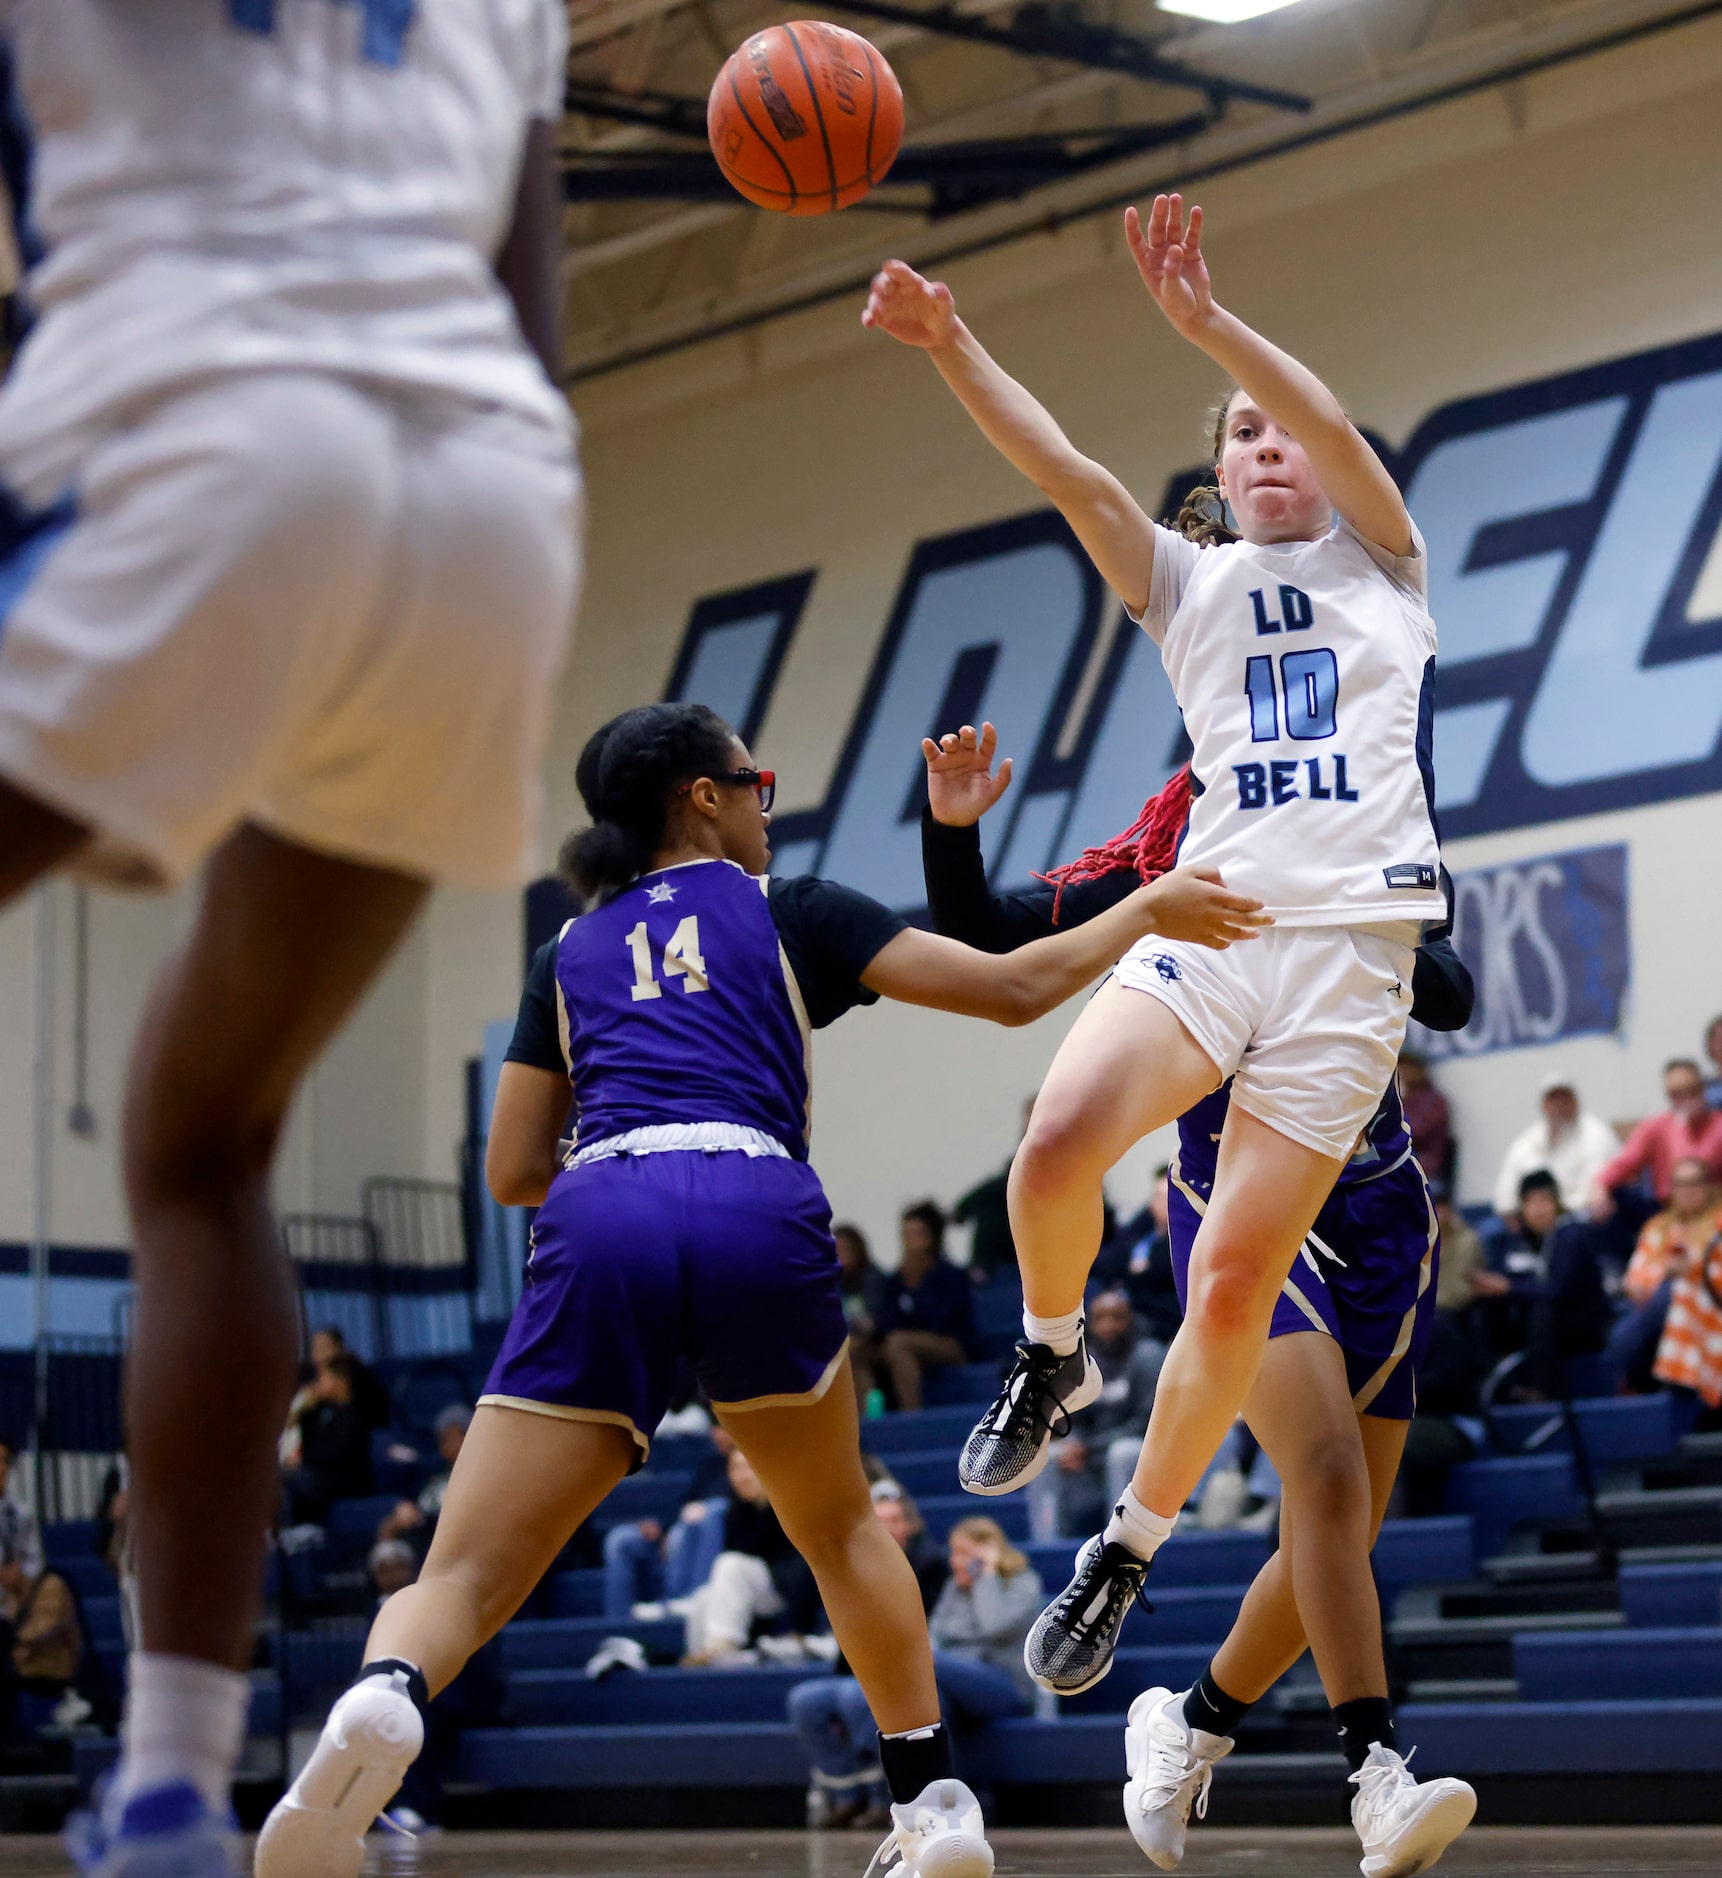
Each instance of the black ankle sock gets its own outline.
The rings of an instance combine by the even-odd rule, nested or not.
[[[428,1708],[430,1700],[426,1679],[418,1667],[400,1659],[385,1658],[372,1660],[363,1666],[355,1680],[355,1684],[371,1678],[383,1678],[411,1699],[422,1716]]]
[[[1231,1736],[1254,1704],[1236,1699],[1225,1692],[1216,1682],[1210,1665],[1187,1694],[1182,1711],[1187,1725],[1221,1736]]]
[[[950,1741],[943,1721],[931,1728],[897,1735],[879,1735],[880,1759],[892,1799],[897,1805],[914,1801],[932,1782],[953,1777],[954,1771]]]
[[[1352,1771],[1356,1772],[1367,1758],[1371,1745],[1377,1743],[1388,1749],[1396,1747],[1395,1728],[1391,1703],[1387,1697],[1377,1698],[1361,1698],[1333,1706],[1331,1711],[1340,1735],[1342,1748]]]

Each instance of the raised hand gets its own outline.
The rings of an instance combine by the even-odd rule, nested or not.
[[[1274,922],[1262,909],[1262,902],[1225,888],[1218,870],[1211,867],[1176,868],[1139,891],[1139,897],[1152,902],[1153,932],[1164,937],[1184,940],[1211,949],[1225,949],[1236,942],[1252,939]]]
[[[890,260],[873,279],[862,317],[862,326],[879,329],[900,342],[932,351],[951,342],[957,325],[953,294],[943,282],[928,282],[902,261]]]
[[[937,742],[925,737],[921,746],[926,760],[929,800],[934,820],[948,826],[973,826],[1002,796],[1011,781],[1013,759],[1005,758],[994,773],[992,764],[997,744],[997,731],[989,721],[977,732],[973,726],[964,725],[958,733],[947,733]]]
[[[1191,339],[1216,310],[1207,265],[1200,246],[1203,212],[1199,206],[1192,206],[1185,221],[1181,195],[1156,195],[1145,228],[1135,206],[1125,209],[1125,236],[1145,285],[1176,331]]]

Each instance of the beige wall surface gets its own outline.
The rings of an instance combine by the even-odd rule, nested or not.
[[[1437,409],[1722,330],[1722,244],[1713,205],[1722,159],[1722,22],[1709,21],[1220,178],[1201,189],[1218,294],[1329,379],[1360,422],[1399,449]],[[825,805],[859,717],[865,691],[916,544],[1040,509],[1039,497],[991,454],[922,360],[858,328],[856,305],[831,305],[590,384],[577,391],[591,491],[590,588],[559,706],[544,857],[576,814],[571,767],[582,739],[616,709],[662,695],[692,610],[701,599],[811,570],[814,579],[755,744],[781,775],[780,819]],[[1443,1065],[1466,1144],[1465,1189],[1486,1191],[1498,1139],[1526,1113],[1539,1077],[1558,1059],[1609,1117],[1640,1113],[1655,1100],[1655,1065],[1722,1005],[1715,765],[1689,759],[1681,796],[1624,808],[1572,796],[1574,813],[1449,841],[1455,869],[1618,842],[1628,847],[1632,983],[1617,1032]],[[295,1119],[277,1188],[287,1208],[350,1211],[368,1173],[452,1175],[462,1118],[461,1065],[517,994],[521,913],[513,897],[438,894],[423,926],[316,1075]],[[961,309],[1002,362],[1048,403],[1076,441],[1154,504],[1171,475],[1199,460],[1202,414],[1220,382],[1153,314],[1109,216],[1027,240],[948,270]],[[837,1208],[888,1243],[896,1207],[927,1192],[949,1199],[1001,1160],[1071,1013],[1015,1033],[899,1008],[846,1017],[816,1045],[815,1155]],[[62,1243],[123,1243],[114,1154],[120,1069],[150,968],[185,918],[185,900],[138,901],[91,896],[91,1091],[99,1126],[93,1143],[56,1131],[53,1234]],[[1062,822],[1071,774],[1098,774],[1077,709],[1047,733],[1056,754],[1030,861],[1119,827],[1169,767],[1163,684],[1143,689],[1143,732],[1115,712],[1108,786]],[[29,1232],[33,908],[0,916],[0,1241]],[[901,880],[904,831],[890,825],[915,765],[908,734],[883,790],[849,792],[820,866],[865,885]],[[1043,591],[1071,650],[1115,621],[1047,553],[997,590],[1003,611]],[[1006,746],[1024,756],[1049,690],[1033,644],[1017,633],[994,674]],[[1722,562],[1713,561],[1684,604],[1692,655],[1674,679],[1700,716],[1717,681],[1712,634],[1722,607]],[[55,1101],[70,1099],[71,888],[57,888]],[[1599,692],[1597,740],[1611,737],[1606,662],[1575,668]],[[1122,1202],[1140,1199],[1153,1143],[1116,1180]],[[1467,632],[1488,616],[1487,592],[1469,588]],[[1679,522],[1681,541],[1716,519],[1702,504]],[[1570,711],[1565,734],[1581,747],[1594,732]]]

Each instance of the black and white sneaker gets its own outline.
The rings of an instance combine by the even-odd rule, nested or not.
[[[1038,1686],[1061,1696],[1077,1695],[1096,1685],[1110,1671],[1122,1623],[1138,1598],[1150,1563],[1124,1546],[1097,1535],[1085,1543],[1077,1555],[1073,1580],[1039,1617],[1025,1639],[1024,1658],[1028,1672]]]
[[[1014,1366],[1003,1388],[967,1440],[959,1462],[959,1481],[966,1492],[989,1497],[1003,1495],[1032,1481],[1044,1467],[1052,1438],[1068,1435],[1071,1415],[1097,1400],[1104,1384],[1101,1373],[1089,1354],[1084,1329],[1074,1352],[1060,1356],[1047,1345],[1022,1341],[1017,1344]]]

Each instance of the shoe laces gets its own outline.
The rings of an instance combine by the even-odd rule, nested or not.
[[[1016,1344],[1017,1365],[990,1410],[986,1423],[995,1432],[1001,1431],[1020,1407],[1037,1437],[1067,1438],[1072,1428],[1071,1415],[1046,1385],[1070,1357],[1053,1352],[1048,1346],[1024,1342]],[[1046,1350],[1045,1358],[1036,1357],[1036,1350]]]
[[[1377,1743],[1372,1745],[1371,1754],[1358,1769],[1349,1776],[1349,1782],[1357,1787],[1364,1806],[1373,1815],[1378,1815],[1393,1804],[1405,1787],[1417,1784],[1409,1769],[1409,1762],[1416,1751],[1415,1747],[1404,1756]]]
[[[1188,1735],[1151,1721],[1147,1733],[1149,1751],[1144,1800],[1182,1802],[1186,1819],[1193,1802],[1196,1819],[1204,1820],[1213,1776],[1213,1761],[1198,1753]]]
[[[1087,1569],[1077,1575],[1061,1600],[1068,1633],[1073,1639],[1106,1638],[1121,1621],[1130,1606],[1138,1599],[1149,1565],[1124,1546],[1103,1542]],[[1097,1578],[1102,1580],[1103,1590],[1097,1596],[1093,1587]]]

